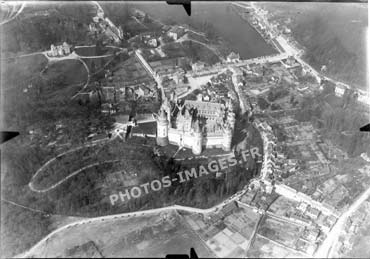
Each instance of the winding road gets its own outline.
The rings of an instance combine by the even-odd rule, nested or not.
[[[49,191],[55,188],[72,177],[79,173],[85,169],[89,168],[89,166],[88,166],[83,167],[67,176],[51,186],[45,189],[39,189],[35,188],[34,183],[33,183],[36,177],[37,178],[48,166],[59,158],[64,156],[65,155],[75,152],[84,148],[94,146],[100,143],[103,143],[108,141],[109,139],[107,138],[103,138],[105,139],[100,139],[83,145],[64,152],[49,160],[37,170],[35,174],[32,177],[28,185],[31,190],[35,192],[42,193]],[[91,168],[93,165],[90,166]]]
[[[5,20],[0,22],[0,26],[5,24],[13,20],[20,15],[24,8],[25,8],[26,4],[26,3],[24,0],[22,3],[21,1],[21,6],[15,14],[14,13],[13,11],[10,15],[10,18],[6,19]],[[6,3],[1,3],[1,5],[8,5],[15,4],[19,4],[19,2],[11,3],[12,2],[8,2]]]

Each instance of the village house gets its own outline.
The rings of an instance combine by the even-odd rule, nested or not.
[[[167,35],[175,40],[177,40],[185,34],[185,32],[184,28],[183,28],[179,26],[174,26],[168,31]]]
[[[316,208],[310,207],[310,208],[306,210],[306,215],[315,220],[318,218],[321,212]]]
[[[318,229],[312,229],[308,231],[307,238],[308,240],[313,242],[316,241],[320,234],[320,230]]]
[[[200,61],[198,61],[196,62],[191,65],[192,69],[192,71],[197,72],[203,70],[205,67],[205,63]]]
[[[135,94],[139,97],[145,98],[154,96],[153,95],[152,92],[149,88],[144,85],[141,85],[137,86],[135,90]]]
[[[148,40],[147,43],[149,46],[153,47],[157,47],[158,45],[157,40],[154,38],[152,38]]]
[[[240,55],[238,53],[232,52],[227,56],[227,61],[230,62],[239,62],[240,60]]]

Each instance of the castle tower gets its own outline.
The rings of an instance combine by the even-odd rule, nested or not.
[[[63,47],[60,45],[58,45],[57,48],[57,52],[59,56],[64,56],[64,54]]]
[[[233,104],[230,98],[227,103],[227,108],[229,111],[233,111],[234,107],[233,108]]]
[[[161,110],[164,110],[166,114],[168,122],[172,121],[171,120],[171,107],[170,102],[166,96],[163,101],[161,106]]]
[[[191,115],[188,108],[186,106],[185,108],[184,116],[187,120],[188,119],[192,116]]]
[[[229,151],[231,150],[232,134],[232,129],[230,125],[228,124],[227,124],[224,130],[223,139],[223,150],[225,151]]]
[[[165,146],[169,144],[168,133],[168,129],[169,123],[166,113],[162,108],[157,118],[157,144],[160,146]]]
[[[235,121],[236,121],[235,117],[235,113],[233,111],[229,111],[227,116],[227,120],[230,126],[232,131],[234,131],[235,127]]]
[[[177,101],[177,96],[175,91],[172,91],[170,95],[170,101],[174,102],[175,104]]]
[[[200,125],[198,120],[194,122],[194,131],[193,133],[194,135],[192,149],[193,154],[198,155],[200,155],[202,151],[202,133]]]
[[[51,44],[51,48],[50,46],[51,52],[51,56],[55,57],[56,56],[58,55],[57,51],[57,47],[56,49],[55,45]]]
[[[70,53],[70,48],[69,44],[68,44],[65,42],[64,41],[62,45],[63,49],[65,55],[69,55]]]

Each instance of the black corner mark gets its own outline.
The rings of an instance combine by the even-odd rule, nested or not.
[[[168,254],[167,256],[166,254],[166,259],[189,259],[189,256],[185,254]]]
[[[19,135],[19,132],[11,131],[0,131],[0,139],[1,137],[0,142],[1,140],[0,144],[1,144]]]
[[[172,4],[179,5],[183,5],[183,6],[185,10],[189,17],[190,15],[191,17],[191,0],[166,0],[167,4],[174,5]]]
[[[370,132],[370,123],[360,128],[360,131],[365,132]]]
[[[198,259],[198,257],[196,253],[194,248],[191,248],[190,253],[190,258],[193,259]]]
[[[194,248],[191,248],[190,251],[190,258],[189,255],[183,254],[170,254],[166,255],[166,259],[190,259],[188,258],[193,259],[198,259],[198,257],[196,253]]]

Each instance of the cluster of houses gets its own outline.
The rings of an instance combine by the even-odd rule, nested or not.
[[[255,120],[254,123],[256,127],[259,131],[261,135],[263,142],[263,146],[264,150],[263,155],[264,158],[262,162],[262,170],[261,168],[262,179],[269,183],[268,178],[269,179],[274,180],[275,176],[274,175],[274,171],[276,167],[275,160],[277,156],[277,153],[275,148],[276,146],[276,136],[273,134],[271,126],[265,121],[262,122],[258,120]],[[273,187],[269,184],[265,187],[267,187],[266,191],[271,192]]]
[[[48,51],[47,55],[50,57],[60,57],[67,56],[71,54],[71,46],[65,42],[62,42],[64,43],[60,45],[56,45],[56,46],[52,44],[50,47],[50,51]]]
[[[157,46],[158,48],[159,43],[155,36],[151,33],[147,32],[149,33],[144,33],[140,35],[140,38],[147,46],[156,48]]]
[[[153,98],[156,96],[156,92],[154,88],[149,86],[144,83],[141,84],[128,86],[120,86],[116,84],[107,84],[107,86],[103,86],[101,87],[102,91],[103,99],[104,102],[113,103],[122,101],[133,100]]]
[[[275,176],[281,174],[282,172],[281,164],[284,166],[284,171],[296,170],[298,162],[296,159],[286,159],[285,154],[275,151],[276,143],[276,138],[272,133],[272,127],[265,122],[260,122],[259,120],[255,120],[255,124],[261,133],[264,145],[264,159],[261,172],[265,183],[266,192],[270,194],[274,186],[277,193],[295,201],[299,202],[299,206],[297,206],[297,211],[300,213],[294,213],[289,216],[290,219],[298,223],[309,226],[313,223],[310,222],[317,220],[321,213],[325,214],[325,219],[320,227],[326,232],[330,230],[330,229],[337,219],[338,213],[333,207],[326,203],[321,203],[313,199],[307,195],[301,192],[299,192],[290,187],[283,184],[276,184],[273,186],[270,184],[270,180],[273,180]],[[279,163],[284,161],[284,163]]]
[[[148,101],[152,99],[155,99],[157,95],[156,91],[150,88],[144,84],[138,84],[140,85],[130,86],[118,88],[114,86],[105,86],[101,87],[102,91],[102,102],[103,100],[102,108],[102,112],[105,113],[114,114],[118,112],[119,108],[119,103],[127,103],[126,101],[134,100],[137,101]]]
[[[208,66],[205,62],[199,61],[197,61],[191,64],[192,72],[195,74],[200,74],[204,75],[208,73],[211,74],[215,74],[217,73],[225,67],[220,64],[216,64],[212,66]],[[226,61],[227,64],[232,64],[237,63],[241,61],[240,58],[239,54],[232,52],[227,56]]]
[[[221,71],[225,69],[225,65],[221,63],[217,63],[211,66],[207,65],[206,63],[201,61],[198,61],[191,64],[192,72],[193,77],[204,76],[215,74],[215,75],[219,73]],[[232,52],[227,56],[225,63],[228,64],[235,64],[240,62],[241,60],[239,54]]]
[[[104,33],[108,38],[112,40],[116,43],[119,43],[123,38],[123,31],[120,25],[118,29],[109,18],[105,17],[104,18],[104,14],[103,10],[99,9],[98,8],[97,14],[94,18],[93,16],[93,22],[95,23],[89,23],[89,28],[90,32],[95,33]]]
[[[168,59],[149,62],[149,64],[155,76],[161,77],[165,77],[165,76],[173,78],[173,75],[179,75],[181,80],[181,75],[184,75],[185,73],[184,69],[180,66],[181,63],[186,62],[187,58],[183,57],[178,57],[180,58],[172,58]]]
[[[266,39],[270,39],[273,38],[278,35],[279,31],[278,33],[277,23],[267,24],[268,16],[268,11],[261,8],[256,8],[251,10],[254,11],[256,15],[253,16],[252,20],[252,24],[257,31]]]
[[[202,95],[203,101],[219,102],[220,100],[225,99],[232,98],[231,92],[223,85],[217,85],[211,84],[208,88],[208,85],[207,85],[203,87],[203,93]]]

